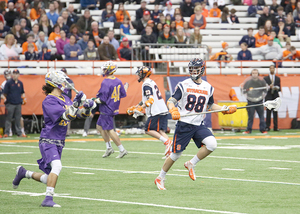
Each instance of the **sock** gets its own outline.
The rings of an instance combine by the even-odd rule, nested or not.
[[[118,147],[120,152],[123,152],[125,150],[122,144],[119,146]]]
[[[46,192],[46,196],[53,196],[54,194],[54,188],[52,187],[48,187],[47,185]]]
[[[161,136],[159,140],[163,142],[165,145],[165,142],[169,139],[164,138],[166,137]]]
[[[40,177],[40,181],[45,184],[47,184],[47,180],[48,176],[49,175],[45,174]]]
[[[107,149],[112,147],[110,142],[106,142],[106,147]]]
[[[190,161],[193,165],[196,165],[200,160],[196,154]]]
[[[25,136],[24,128],[21,128],[22,134],[24,134]]]
[[[33,177],[32,176],[33,172],[28,170],[27,169],[25,176],[25,177],[29,179]]]
[[[161,171],[159,175],[159,177],[162,177],[160,178],[165,179],[166,173],[168,172],[165,172],[162,168]]]

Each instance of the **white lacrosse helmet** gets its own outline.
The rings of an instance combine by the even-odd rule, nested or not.
[[[63,72],[59,70],[52,70],[47,73],[45,77],[45,82],[53,87],[58,88],[64,92],[67,88],[66,83],[66,78],[68,78],[68,76]]]
[[[112,61],[107,61],[107,62],[103,64],[101,68],[102,72],[102,75],[105,76],[111,75],[114,74],[114,71],[115,73],[118,67],[116,63]]]

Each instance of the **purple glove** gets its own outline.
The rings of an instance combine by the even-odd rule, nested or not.
[[[86,101],[83,106],[85,109],[94,109],[96,106],[96,104],[93,100],[90,99],[86,100]]]
[[[73,101],[73,106],[77,108],[83,105],[83,104],[86,99],[86,95],[81,91],[77,94],[76,95]]]

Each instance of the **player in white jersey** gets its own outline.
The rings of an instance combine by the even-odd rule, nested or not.
[[[165,133],[167,129],[167,117],[169,113],[167,107],[163,98],[162,97],[158,87],[155,82],[148,77],[153,73],[149,67],[143,66],[138,69],[136,73],[138,77],[138,82],[143,82],[142,89],[142,101],[138,105],[128,108],[127,113],[131,116],[134,112],[135,109],[141,112],[145,107],[146,111],[146,114],[148,118],[145,125],[145,133],[163,142],[166,147],[165,151],[165,155],[168,156],[170,155],[172,142]]]
[[[192,138],[193,139],[197,147],[201,148],[193,158],[185,163],[184,166],[188,169],[190,178],[196,180],[194,169],[195,165],[215,150],[217,146],[217,142],[211,131],[203,124],[204,115],[202,114],[191,116],[179,117],[182,115],[186,115],[204,112],[208,109],[217,110],[227,109],[227,106],[220,106],[214,103],[213,95],[214,89],[209,83],[201,79],[201,77],[204,73],[205,69],[205,63],[202,59],[194,58],[188,64],[190,74],[190,78],[178,83],[172,96],[168,101],[167,104],[173,120],[179,120],[177,123],[173,139],[172,152],[170,156],[166,159],[159,175],[155,180],[155,183],[159,190],[166,190],[164,185],[165,175],[186,148]],[[229,107],[228,111],[223,111],[224,114],[229,114],[234,113],[237,109],[235,105]],[[174,106],[178,103],[178,108]]]

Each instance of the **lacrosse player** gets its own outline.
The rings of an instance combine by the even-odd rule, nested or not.
[[[189,176],[192,180],[196,180],[195,172],[194,169],[196,164],[207,156],[217,148],[217,142],[211,131],[203,124],[204,114],[189,116],[187,115],[204,112],[208,109],[215,110],[223,110],[224,108],[223,114],[231,114],[236,112],[237,108],[235,105],[229,106],[220,106],[214,103],[213,93],[214,89],[209,83],[201,79],[201,77],[204,73],[205,69],[205,62],[199,58],[195,58],[190,61],[188,65],[190,76],[190,78],[178,83],[172,96],[168,101],[167,104],[173,120],[179,120],[177,123],[173,139],[172,152],[170,156],[166,159],[159,175],[155,180],[158,190],[166,190],[164,184],[165,176],[176,160],[178,160],[184,150],[185,150],[191,139],[193,139],[197,147],[201,148],[193,158],[189,161],[185,162],[184,166],[188,169]],[[181,115],[185,115],[186,116],[181,118]],[[174,106],[178,105],[178,107]]]
[[[126,92],[128,87],[128,83],[122,84],[121,80],[117,78],[113,75],[117,69],[117,64],[111,61],[107,61],[102,67],[102,73],[106,78],[102,81],[101,86],[98,92],[96,102],[101,104],[99,106],[100,115],[97,122],[97,129],[101,134],[106,144],[106,148],[107,148],[105,153],[102,157],[104,158],[109,156],[114,153],[114,151],[110,142],[110,137],[118,148],[120,152],[116,158],[121,158],[128,154],[127,150],[123,146],[118,135],[114,129],[114,116],[119,114],[120,99],[126,97]]]
[[[53,202],[54,189],[59,175],[62,168],[61,157],[62,151],[65,144],[65,138],[69,121],[79,118],[85,118],[89,116],[91,111],[96,105],[93,100],[86,100],[86,96],[83,92],[79,92],[74,98],[73,102],[65,95],[63,93],[66,87],[65,83],[67,76],[62,71],[56,70],[58,71],[51,71],[46,74],[45,80],[46,84],[42,88],[46,96],[42,104],[45,127],[42,129],[39,142],[39,146],[42,157],[41,159],[37,160],[39,167],[44,173],[34,172],[27,170],[22,166],[17,166],[17,173],[12,183],[14,189],[18,188],[20,181],[24,178],[33,179],[47,185],[46,192],[46,197],[40,206],[47,207],[59,207],[61,206]],[[79,109],[80,105],[84,108]]]
[[[164,100],[161,95],[159,89],[154,81],[149,78],[152,73],[151,68],[144,66],[138,69],[136,73],[138,77],[138,82],[143,82],[142,87],[142,100],[139,105],[133,106],[127,109],[127,113],[130,115],[134,114],[134,110],[141,111],[146,107],[146,114],[148,118],[145,124],[145,133],[163,142],[166,147],[165,150],[165,155],[168,156],[170,155],[172,142],[168,137],[165,132],[167,131],[167,119],[169,112]]]

